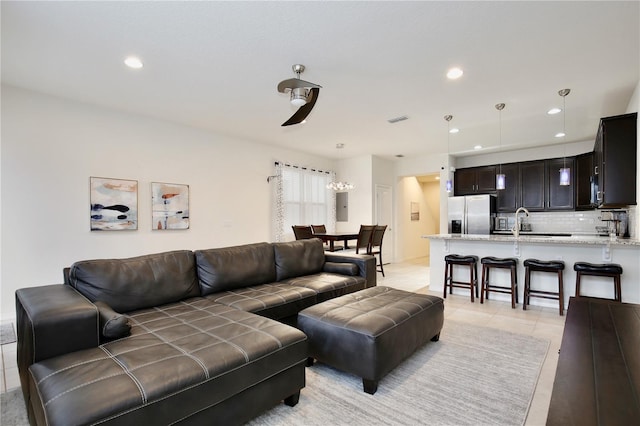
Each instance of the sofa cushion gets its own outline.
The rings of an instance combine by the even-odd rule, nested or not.
[[[269,243],[256,243],[246,245],[195,251],[200,288],[203,295],[261,284],[275,282],[276,274],[273,249]]]
[[[218,292],[205,297],[209,300],[245,311],[255,313],[270,318],[278,320],[297,315],[298,312],[316,303],[316,296],[317,292],[310,288],[292,286],[286,283],[280,283],[277,282],[228,291]]]
[[[323,269],[325,259],[323,243],[320,239],[315,238],[288,242],[272,243],[275,256],[275,261],[277,282],[289,278],[318,273]]]
[[[102,301],[118,312],[125,313],[135,310],[161,305],[200,295],[196,272],[194,254],[190,251],[182,250],[122,259],[105,259],[80,261],[73,264],[69,274],[69,284],[93,302]]]
[[[327,300],[367,288],[366,287],[367,282],[364,277],[358,276],[348,276],[324,272],[315,274],[291,278],[281,282],[295,287],[299,287],[313,290],[316,294],[316,303],[320,303]]]

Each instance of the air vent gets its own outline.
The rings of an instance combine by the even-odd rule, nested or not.
[[[404,115],[402,116],[401,116],[389,119],[387,121],[392,124],[402,121],[407,120],[409,117],[405,115]]]

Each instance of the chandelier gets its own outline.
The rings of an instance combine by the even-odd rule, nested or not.
[[[333,181],[326,185],[327,189],[328,189],[336,191],[346,191],[351,190],[355,188],[355,185],[347,182],[339,181]],[[340,143],[336,144],[336,149],[343,149],[345,145],[344,143]]]
[[[345,191],[350,190],[356,188],[353,184],[345,182],[339,181],[338,182],[332,181],[327,185],[327,189],[329,189],[337,191]]]

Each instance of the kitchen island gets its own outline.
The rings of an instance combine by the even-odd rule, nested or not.
[[[583,235],[521,235],[517,237],[510,235],[439,234],[422,236],[430,241],[430,290],[442,292],[444,287],[444,257],[448,254],[475,255],[481,258],[487,256],[518,258],[519,262],[517,270],[519,303],[517,307],[521,309],[524,285],[524,260],[531,258],[543,260],[561,260],[565,262],[564,281],[564,306],[568,306],[569,298],[575,294],[575,286],[576,274],[572,267],[575,262],[606,263],[617,263],[623,267],[621,282],[622,302],[633,303],[640,303],[640,240]],[[581,291],[583,296],[606,298],[613,298],[613,279],[601,277],[582,277]],[[557,278],[556,274],[532,273],[532,288],[548,291],[557,291]],[[492,281],[505,283],[509,281],[508,270],[492,272]],[[557,301],[531,297],[531,304],[557,308]],[[468,279],[468,272],[459,267],[454,272],[455,279]],[[491,292],[491,300],[510,300],[510,296]],[[456,288],[454,294],[469,294],[468,290]],[[481,266],[478,261],[478,275],[480,280]]]

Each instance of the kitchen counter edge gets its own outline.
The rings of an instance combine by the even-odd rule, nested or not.
[[[546,237],[538,236],[526,236],[522,235],[517,238],[511,235],[498,235],[494,234],[488,235],[464,234],[436,234],[432,235],[424,235],[420,238],[439,240],[485,241],[504,242],[538,243],[565,244],[611,245],[634,246],[640,246],[640,240],[636,239],[620,238],[613,240],[608,237],[588,236],[583,235]]]

